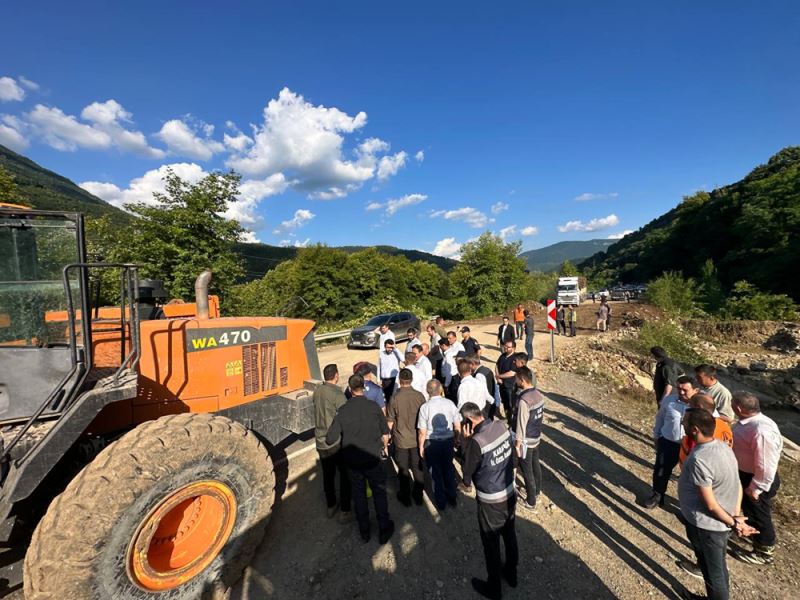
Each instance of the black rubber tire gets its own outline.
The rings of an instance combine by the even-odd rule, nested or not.
[[[251,431],[229,419],[211,414],[183,414],[168,416],[140,425],[106,448],[72,480],[63,493],[54,499],[35,531],[25,559],[24,586],[26,600],[190,600],[225,597],[227,591],[241,576],[262,539],[274,501],[275,481],[273,465],[265,448]],[[234,493],[237,503],[236,521],[228,542],[207,569],[180,587],[164,592],[146,592],[131,581],[126,568],[126,553],[132,538],[144,516],[175,489],[203,478],[224,482]]]

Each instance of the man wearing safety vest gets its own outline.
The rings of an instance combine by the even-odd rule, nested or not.
[[[503,577],[511,588],[517,586],[518,547],[515,529],[515,517],[516,499],[512,458],[513,445],[508,427],[503,422],[484,419],[481,409],[475,404],[469,401],[460,410],[463,419],[469,423],[467,430],[472,432],[465,444],[463,467],[464,486],[475,484],[477,500],[479,528],[485,556],[488,577],[486,581],[476,578],[472,578],[472,587],[483,597],[499,600],[502,594],[501,585]],[[501,537],[504,542],[506,561],[504,566],[501,560],[500,543]]]

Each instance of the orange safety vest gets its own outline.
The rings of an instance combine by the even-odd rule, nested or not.
[[[524,309],[522,310],[515,309],[514,312],[514,318],[515,322],[521,322],[525,320]]]
[[[728,423],[717,416],[713,438],[724,442],[731,448],[733,448],[733,436],[732,431]],[[684,436],[681,442],[679,456],[680,464],[682,465],[695,445],[695,444],[688,436]]]

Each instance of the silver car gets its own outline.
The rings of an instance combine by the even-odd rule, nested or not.
[[[380,326],[387,323],[390,330],[394,332],[396,341],[408,340],[407,330],[412,327],[420,332],[420,320],[412,313],[408,312],[383,313],[372,318],[366,323],[353,329],[351,333],[348,348],[378,348],[380,333]]]

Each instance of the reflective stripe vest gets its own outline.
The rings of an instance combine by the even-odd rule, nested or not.
[[[528,446],[537,445],[540,441],[543,417],[544,402],[544,398],[540,392],[534,388],[530,388],[519,394],[519,403],[526,403],[528,410],[528,418],[525,431],[525,440],[531,442]]]
[[[480,502],[489,503],[502,503],[514,495],[512,455],[512,446],[510,433],[505,424],[498,421],[488,422],[484,420],[484,425],[474,434],[473,438],[481,448],[481,463],[473,478],[476,487],[477,497]]]

